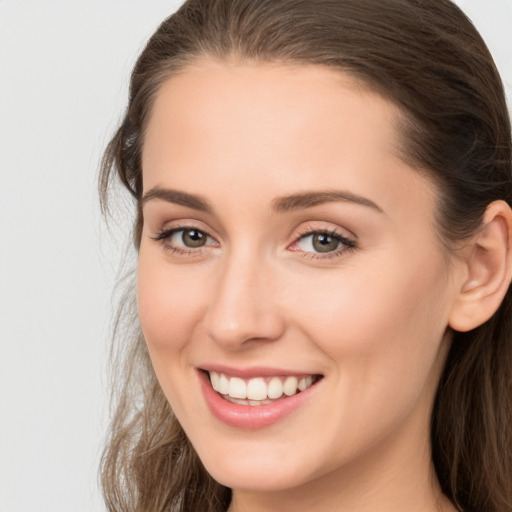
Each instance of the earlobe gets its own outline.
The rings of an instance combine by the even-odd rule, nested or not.
[[[467,271],[455,301],[450,315],[449,324],[452,329],[463,332],[476,328],[492,317],[499,307],[510,285],[512,274],[512,211],[509,205],[504,201],[499,200],[489,204],[485,213],[481,229],[471,241],[467,249],[467,255],[465,261]]]

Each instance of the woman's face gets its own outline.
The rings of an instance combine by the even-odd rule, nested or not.
[[[248,490],[284,490],[339,477],[383,469],[394,478],[429,464],[429,425],[432,402],[449,343],[448,319],[457,289],[458,262],[449,265],[434,228],[435,186],[399,159],[398,111],[393,105],[338,72],[318,66],[284,66],[202,60],[166,82],[157,95],[146,134],[143,153],[144,219],[138,271],[138,292],[141,323],[156,374],[170,404],[208,471],[225,486]]]

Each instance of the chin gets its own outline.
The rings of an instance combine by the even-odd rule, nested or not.
[[[265,456],[261,453],[257,456],[236,456],[232,453],[224,457],[212,456],[201,457],[202,462],[210,475],[219,483],[229,488],[248,491],[280,491],[297,487],[316,478],[311,469],[311,465],[304,463],[305,458],[283,460],[283,457]]]
[[[254,468],[234,470],[229,468],[217,467],[207,469],[209,473],[216,481],[225,486],[233,489],[256,492],[273,492],[282,491],[294,488],[303,484],[308,480],[302,476],[292,472],[292,474],[284,472],[282,468],[276,474],[276,466],[263,469]]]

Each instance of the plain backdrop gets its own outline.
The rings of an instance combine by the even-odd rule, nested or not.
[[[180,2],[156,0],[147,1],[119,0],[56,1],[0,0],[0,512],[97,512],[104,510],[97,483],[97,466],[107,420],[107,392],[106,369],[109,323],[112,314],[111,295],[121,250],[102,225],[96,191],[96,179],[101,152],[119,120],[125,104],[130,70],[147,37],[165,17],[175,10]],[[508,97],[512,99],[512,0],[461,0],[457,2],[470,16],[486,40],[505,81]],[[120,241],[132,221],[126,217],[116,228],[122,233],[114,239]]]

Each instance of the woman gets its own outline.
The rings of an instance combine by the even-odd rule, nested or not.
[[[110,510],[349,511],[508,511],[512,508],[510,295],[512,222],[511,133],[502,84],[486,46],[462,12],[449,1],[385,0],[189,0],[159,27],[140,56],[132,75],[128,110],[105,155],[101,180],[103,194],[118,177],[136,201],[135,243],[138,251],[138,323],[131,347],[123,330],[119,395],[108,446],[103,459],[103,487]]]

